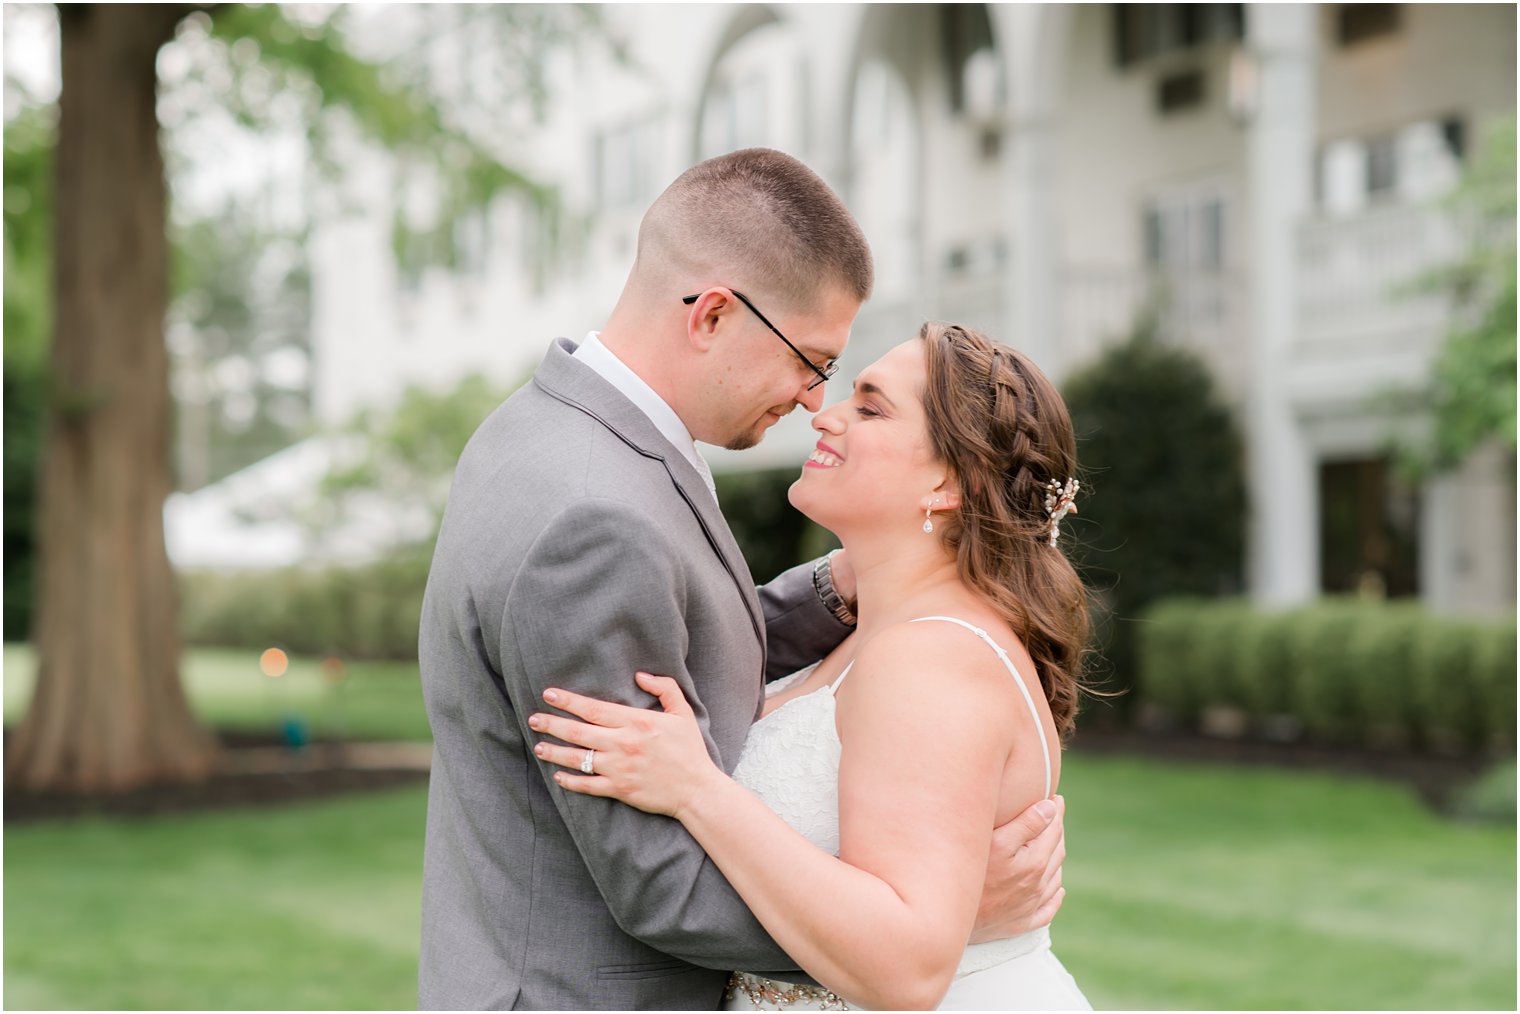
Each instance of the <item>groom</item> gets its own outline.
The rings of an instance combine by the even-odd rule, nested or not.
[[[553,343],[533,380],[482,424],[460,459],[427,585],[419,650],[424,694],[435,741],[425,848],[419,994],[421,1007],[452,1009],[714,1009],[732,968],[795,981],[799,973],[684,829],[673,820],[560,789],[533,755],[527,721],[549,685],[624,703],[655,706],[632,682],[639,668],[673,676],[691,701],[716,761],[731,772],[762,701],[763,683],[822,657],[847,634],[853,579],[845,562],[795,567],[758,591],[718,507],[710,474],[693,441],[746,449],[798,404],[814,413],[873,278],[869,249],[856,223],[825,183],[798,161],[778,152],[751,148],[688,169],[656,201],[641,222],[635,265],[604,330],[579,344]],[[1048,922],[1058,902],[1061,825],[1034,809],[998,833],[979,934],[1010,935]]]

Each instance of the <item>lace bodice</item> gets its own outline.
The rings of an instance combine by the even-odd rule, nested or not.
[[[833,684],[785,702],[753,725],[732,776],[817,847],[837,856],[840,848],[838,783],[841,749],[835,723],[835,692],[850,671],[848,666]],[[1039,948],[1048,941],[1048,930],[1042,929],[1016,938],[969,946],[956,974],[967,975]],[[1003,649],[978,627],[950,617],[926,617],[921,620],[947,620],[969,629],[994,648],[1023,693],[1045,753],[1046,797],[1051,790],[1051,762],[1039,714],[1028,691]],[[804,681],[817,664],[770,684],[767,695],[781,692],[794,683]]]
[[[835,856],[839,853],[838,776],[841,748],[835,727],[835,686],[829,686],[786,702],[752,726],[732,777],[754,793],[793,828],[819,848]],[[818,663],[772,683],[767,692],[768,697],[806,679]]]

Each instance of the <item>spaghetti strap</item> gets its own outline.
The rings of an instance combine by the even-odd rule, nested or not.
[[[1050,751],[1038,710],[1024,681],[1019,675],[1007,654],[983,629],[958,618],[947,616],[928,616],[915,619],[909,622],[922,622],[936,620],[950,622],[970,630],[990,646],[1008,670],[1030,710],[1042,752],[1045,772],[1045,790],[1042,798],[1050,798],[1052,787],[1052,764]]]
[[[852,659],[844,668],[838,677],[829,685],[829,691],[831,695],[836,693],[838,688],[842,683],[852,668],[854,659]]]

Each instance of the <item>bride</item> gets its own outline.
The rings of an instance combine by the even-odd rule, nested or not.
[[[1056,791],[1062,737],[1072,728],[1088,621],[1082,584],[1058,545],[1060,519],[1076,509],[1075,448],[1068,412],[1053,386],[1027,358],[966,328],[931,323],[861,373],[850,398],[820,413],[812,424],[821,436],[789,495],[794,506],[838,536],[856,571],[858,627],[833,653],[774,685],[731,780],[709,759],[692,709],[673,680],[640,672],[635,679],[665,710],[628,708],[552,689],[547,703],[584,721],[544,713],[533,726],[555,739],[537,744],[537,756],[573,771],[555,774],[565,788],[673,816],[697,839],[778,943],[823,987],[733,975],[728,1009],[930,1008],[953,1009],[1091,1009],[1049,946],[1048,928],[992,943],[969,945],[993,828]]]

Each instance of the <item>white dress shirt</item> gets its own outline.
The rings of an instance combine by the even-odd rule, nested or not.
[[[590,332],[572,355],[612,385],[646,415],[659,431],[689,462],[699,474],[716,501],[717,495],[711,470],[699,451],[688,429],[674,410],[640,377],[599,340],[599,332]]]

